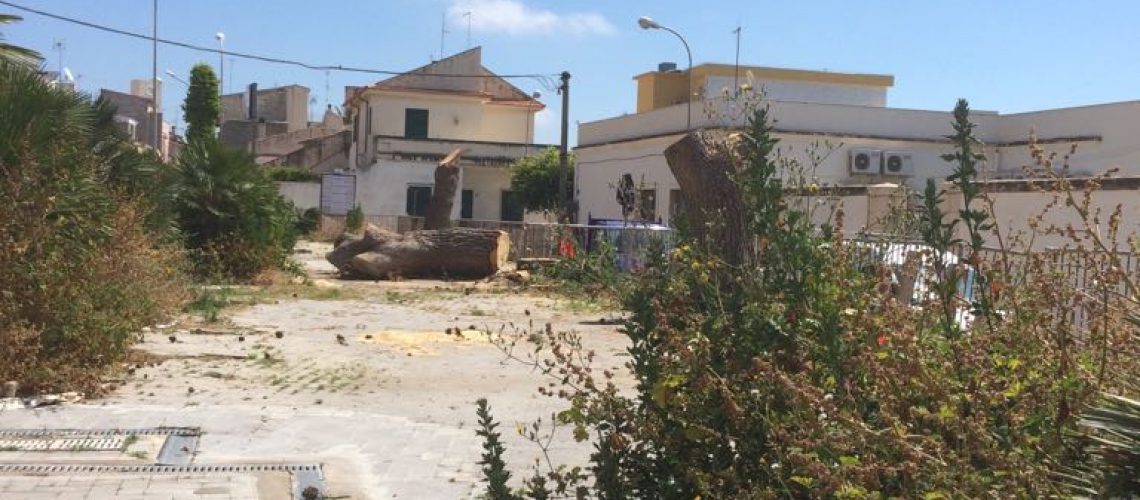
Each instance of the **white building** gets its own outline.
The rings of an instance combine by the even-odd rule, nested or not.
[[[889,75],[851,74],[758,67],[706,64],[693,68],[693,96],[690,119],[693,128],[741,128],[745,119],[738,102],[724,97],[739,82],[765,91],[782,153],[799,158],[804,163],[813,144],[832,146],[831,152],[811,174],[822,185],[861,185],[894,182],[921,189],[928,178],[943,179],[953,168],[939,156],[949,151],[953,102],[946,103],[946,111],[887,108],[888,92],[895,80]],[[679,190],[662,153],[686,132],[688,74],[664,63],[658,70],[637,76],[638,88],[637,114],[579,124],[575,191],[579,201],[579,221],[588,217],[617,218],[622,215],[612,186],[626,173],[645,189],[641,198],[659,220],[667,224],[679,199]],[[977,124],[976,135],[983,142],[989,174],[995,178],[1017,178],[1032,161],[1026,142],[1034,130],[1040,145],[1063,156],[1076,143],[1078,150],[1070,159],[1073,173],[1095,173],[1121,166],[1123,175],[1140,175],[1140,101],[1125,102],[1004,115],[995,112],[973,111],[970,120]]]
[[[366,215],[424,215],[434,182],[434,171],[438,161],[455,149],[462,148],[460,182],[454,205],[453,219],[502,220],[521,220],[523,214],[509,191],[510,181],[508,167],[518,158],[539,152],[548,146],[532,144],[535,114],[545,106],[481,65],[481,49],[477,47],[367,87],[349,87],[346,91],[346,108],[352,128],[352,141],[349,153],[349,170],[357,176],[356,200]]]

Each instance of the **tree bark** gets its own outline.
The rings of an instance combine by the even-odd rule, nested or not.
[[[755,256],[753,237],[747,233],[747,212],[741,191],[734,178],[739,169],[738,138],[733,135],[706,131],[695,131],[688,134],[665,150],[665,157],[672,173],[679,185],[685,221],[696,242],[705,246],[710,251],[731,265],[741,265],[751,262]]]
[[[445,229],[451,227],[451,216],[456,192],[458,188],[460,171],[458,163],[462,150],[457,148],[440,161],[434,172],[434,186],[431,199],[424,222],[424,230]]]
[[[344,274],[351,277],[371,279],[412,278],[481,278],[495,274],[506,262],[509,250],[509,237],[504,231],[465,228],[417,231],[401,234],[384,231],[370,225],[362,238],[346,241],[328,254],[327,259]]]

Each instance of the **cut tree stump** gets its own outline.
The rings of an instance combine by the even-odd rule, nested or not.
[[[462,149],[455,149],[443,159],[439,163],[434,172],[434,185],[431,198],[424,221],[424,230],[446,229],[452,226],[451,216],[455,195],[458,189],[460,171],[458,164]]]
[[[484,278],[495,273],[506,264],[510,246],[509,237],[504,231],[467,228],[416,231],[398,234],[369,225],[362,236],[347,239],[327,255],[327,260],[348,277],[369,279],[416,278]]]
[[[744,264],[753,260],[754,248],[747,226],[747,212],[742,194],[734,178],[739,168],[739,138],[722,132],[693,131],[665,149],[665,156],[670,169],[679,186],[686,222],[696,241],[708,246],[710,251],[732,265]]]

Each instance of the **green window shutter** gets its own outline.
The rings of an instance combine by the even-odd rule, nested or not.
[[[428,138],[428,132],[429,114],[428,110],[424,109],[407,108],[405,111],[405,129],[404,138],[424,139]]]
[[[461,191],[461,210],[460,219],[473,219],[473,190],[468,190],[466,189]]]
[[[524,211],[518,193],[511,191],[502,191],[501,200],[500,220],[505,221],[523,221]]]

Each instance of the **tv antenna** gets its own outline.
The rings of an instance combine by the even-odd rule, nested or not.
[[[472,11],[467,11],[463,14],[467,21],[467,48],[471,48],[471,31]]]
[[[330,105],[330,71],[325,69],[325,96],[326,110]]]
[[[441,60],[445,58],[445,36],[449,33],[447,29],[447,15],[445,11],[441,17],[441,27],[440,50],[439,59]]]
[[[64,77],[63,58],[66,47],[66,43],[64,39],[55,39],[53,42],[53,49],[57,51],[57,62],[58,66],[57,73],[57,82],[63,82]]]

